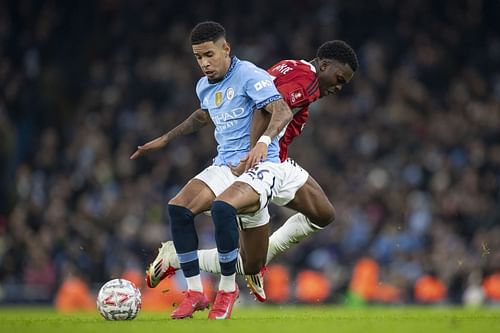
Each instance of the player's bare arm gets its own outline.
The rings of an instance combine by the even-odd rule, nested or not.
[[[265,106],[265,110],[271,114],[271,118],[267,127],[263,134],[249,153],[245,165],[245,171],[251,168],[267,157],[267,149],[272,139],[278,135],[287,125],[293,117],[293,113],[283,99],[282,99],[272,102]]]
[[[252,123],[251,133],[250,137],[251,147],[254,147],[258,139],[263,135],[269,124],[272,114],[263,109],[258,109],[254,111]],[[235,166],[230,166],[232,171],[235,176],[240,176],[245,170],[246,162],[248,158],[248,154],[243,160],[241,160],[239,164]]]
[[[168,132],[161,136],[141,146],[138,146],[137,150],[131,155],[130,159],[136,159],[141,156],[150,151],[153,151],[162,148],[168,144],[174,139],[180,136],[190,134],[195,132],[205,126],[210,122],[210,118],[208,112],[204,111],[201,109],[197,109],[185,120],[180,124]]]

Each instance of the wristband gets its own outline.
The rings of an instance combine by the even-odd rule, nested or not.
[[[272,140],[271,141],[271,137],[264,135],[262,135],[257,142],[258,143],[263,143],[267,145],[265,146],[269,146]]]

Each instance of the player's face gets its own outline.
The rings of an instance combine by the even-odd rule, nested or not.
[[[201,69],[210,81],[215,81],[224,77],[229,67],[231,61],[229,56],[230,52],[230,46],[224,38],[222,38],[212,43],[212,41],[194,45],[192,45],[193,52]]]
[[[320,72],[318,76],[320,91],[320,97],[329,96],[327,95],[333,94],[341,90],[344,84],[347,84],[353,78],[354,72],[348,64],[344,64],[334,60],[322,59],[320,66]]]

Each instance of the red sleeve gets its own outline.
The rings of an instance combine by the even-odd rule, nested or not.
[[[280,145],[280,158],[282,162],[288,158],[288,147],[296,137],[300,135],[307,120],[309,115],[308,106],[320,97],[319,83],[316,74],[311,65],[301,61],[289,60],[285,60],[272,67],[269,72],[274,78],[274,83],[282,96],[294,113],[294,117],[287,127],[284,134],[279,141]]]
[[[301,107],[306,107],[315,100],[314,96],[309,96],[305,86],[303,80],[297,80],[295,81],[289,82],[282,84],[277,85],[277,88],[291,109]]]
[[[285,161],[288,157],[288,146],[293,142],[294,138],[300,135],[307,121],[309,114],[308,109],[309,108],[305,107],[296,113],[291,121],[288,125],[283,136],[279,141],[280,147],[280,160]]]
[[[291,109],[297,108],[306,107],[320,97],[319,82],[313,66],[305,61],[289,60],[284,60],[271,67],[268,71],[272,77],[273,76],[275,85]]]

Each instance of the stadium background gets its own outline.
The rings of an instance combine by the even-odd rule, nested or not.
[[[160,240],[170,239],[165,204],[183,184],[211,161],[215,148],[210,129],[179,139],[166,149],[133,162],[129,158],[136,146],[171,129],[198,106],[193,87],[200,75],[188,42],[189,31],[199,20],[214,19],[225,25],[235,55],[266,68],[284,58],[313,59],[317,47],[326,40],[343,39],[356,48],[361,69],[342,93],[316,103],[303,135],[292,145],[291,156],[310,172],[324,188],[338,210],[335,224],[275,259],[277,274],[287,272],[288,296],[277,292],[276,302],[341,302],[351,294],[370,302],[412,303],[425,301],[415,296],[416,284],[431,276],[431,303],[459,303],[487,291],[487,302],[500,301],[500,183],[500,2],[495,0],[473,1],[392,1],[141,1],[0,1],[0,304],[52,302],[60,286],[71,276],[77,276],[92,289],[113,277],[144,268],[154,258]],[[211,221],[201,216],[197,224],[202,248],[214,246]],[[276,229],[291,214],[288,210],[273,209],[272,228]],[[315,287],[323,282],[328,294],[300,294],[312,282]]]

